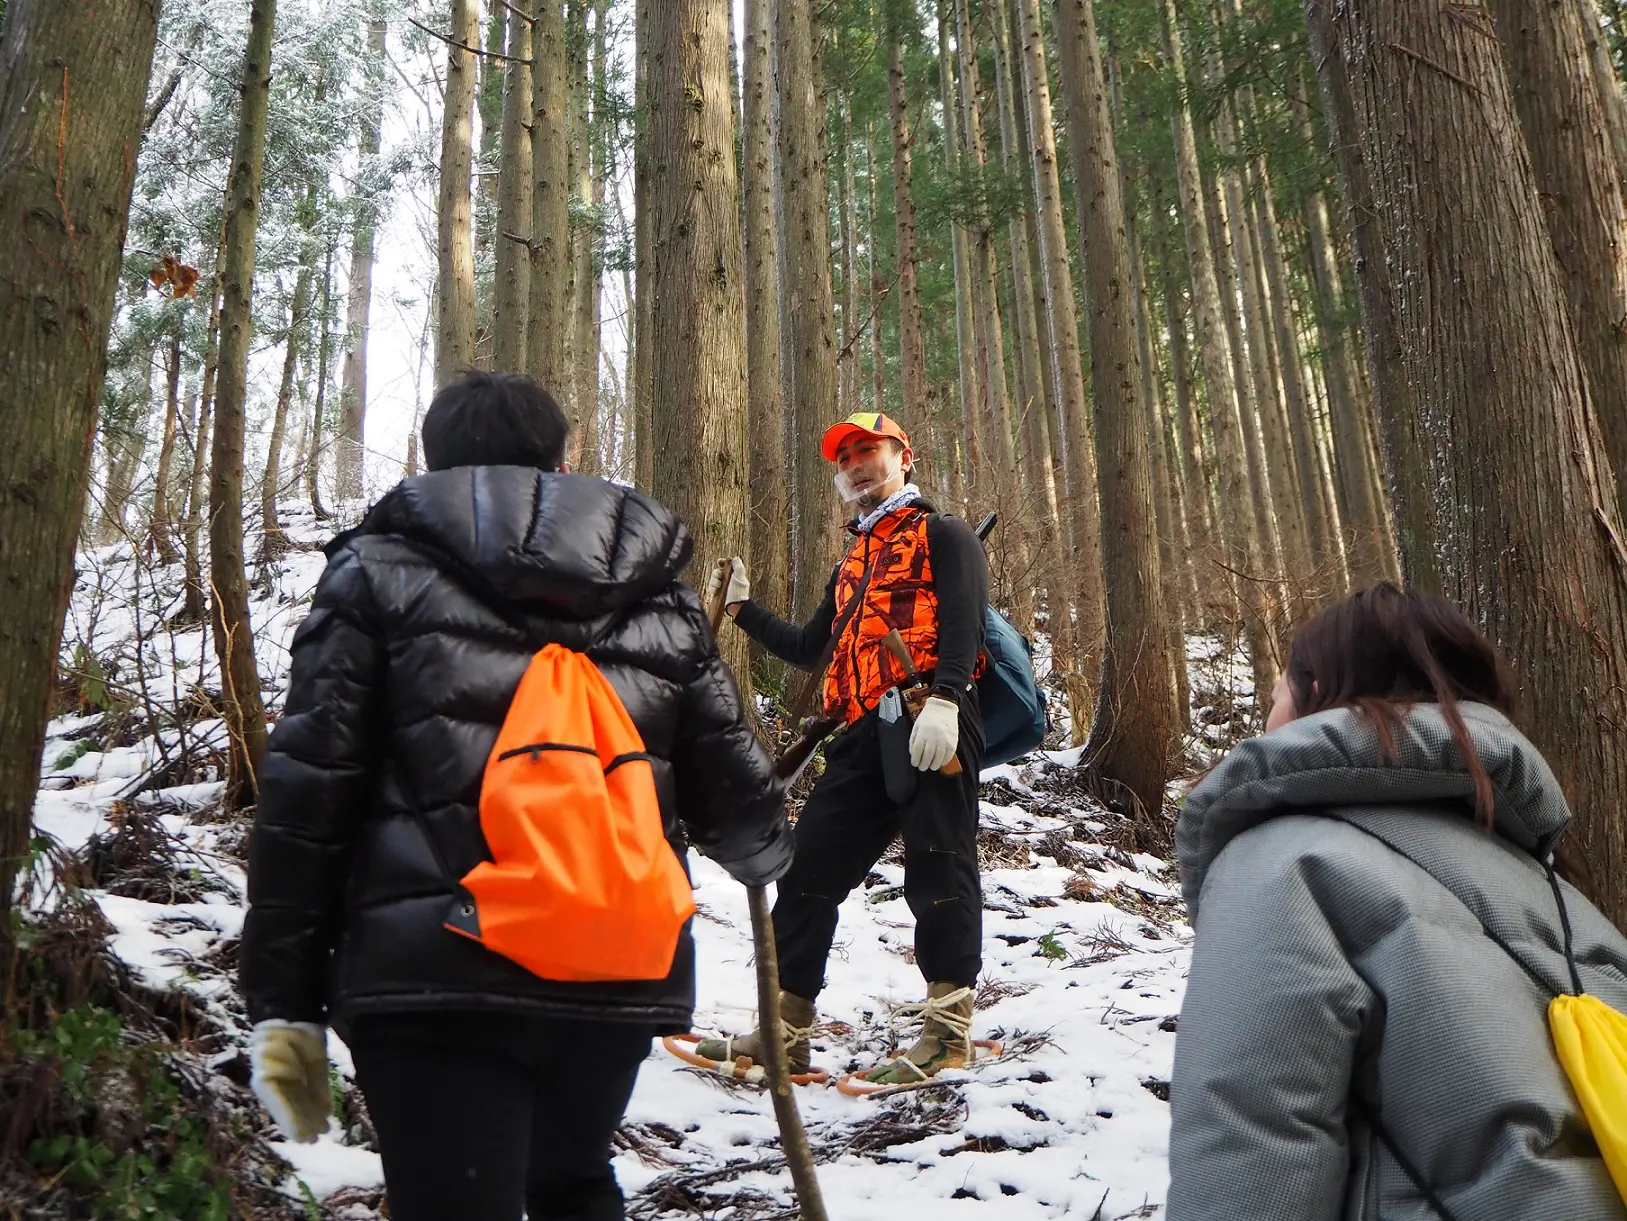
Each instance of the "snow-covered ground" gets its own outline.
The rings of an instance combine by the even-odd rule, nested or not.
[[[1124,824],[1085,795],[1074,768],[1077,751],[1037,755],[987,774],[982,814],[984,947],[974,1035],[1002,1039],[1004,1052],[918,1091],[854,1100],[824,1086],[797,1091],[831,1216],[842,1221],[892,1221],[928,1207],[1002,1218],[1157,1216],[1167,1188],[1168,1081],[1190,943],[1171,866],[1118,848]],[[111,948],[146,984],[187,990],[216,1018],[246,1040],[233,954],[243,918],[242,825],[217,813],[221,785],[195,762],[223,740],[221,724],[206,717],[179,728],[172,717],[158,737],[108,734],[102,716],[64,717],[49,727],[35,830],[76,853],[123,824],[125,809],[148,812],[186,886],[159,899],[98,891],[93,895],[115,930]],[[768,1095],[682,1064],[656,1043],[644,1068],[619,1142],[615,1165],[635,1217],[703,1215],[739,1219],[795,1215]],[[889,856],[845,903],[815,1039],[815,1064],[837,1074],[870,1066],[888,1056],[891,1010],[923,997],[899,861]],[[118,664],[111,682],[166,708],[218,683],[202,632],[154,629],[179,601],[178,572],[140,570],[128,551],[112,548],[85,556],[64,643],[65,662],[79,645]],[[755,990],[745,892],[709,861],[695,861],[700,1031],[741,1033],[754,1023]],[[316,545],[332,529],[291,514],[292,551],[257,585],[252,610],[261,670],[273,710],[287,685],[287,646],[324,564]],[[289,1163],[288,1194],[328,1201],[326,1216],[375,1217],[381,1170],[362,1127],[337,1125],[316,1146],[274,1146]],[[1211,642],[1196,641],[1190,656],[1195,689],[1247,688],[1247,676]],[[1215,740],[1231,715],[1229,701],[1211,699],[1196,718],[1199,740]],[[350,1075],[349,1054],[336,1037],[329,1043],[341,1074]]]

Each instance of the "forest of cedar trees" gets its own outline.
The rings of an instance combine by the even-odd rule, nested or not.
[[[1211,763],[1190,726],[1256,727],[1296,626],[1349,591],[1386,580],[1446,595],[1483,626],[1513,670],[1521,726],[1555,768],[1576,814],[1577,875],[1619,925],[1627,916],[1627,160],[1627,18],[1617,0],[1111,0],[0,0],[0,843],[0,903],[13,907],[36,848],[31,826],[47,722],[101,663],[64,645],[63,616],[87,549],[123,541],[153,568],[184,572],[173,621],[205,624],[220,677],[206,697],[229,728],[228,809],[251,807],[269,718],[251,604],[295,509],[339,529],[419,463],[416,425],[436,386],[468,367],[524,372],[551,389],[572,419],[571,469],[629,483],[674,507],[696,538],[695,584],[718,556],[742,555],[764,604],[802,616],[818,602],[841,545],[842,508],[817,445],[824,427],[853,411],[886,411],[911,431],[922,490],[939,509],[999,523],[989,542],[993,600],[1036,646],[1058,747],[1075,746],[1102,799],[1134,819],[1148,851],[1167,851],[1174,785]],[[721,646],[772,736],[796,679],[731,632]],[[1219,639],[1236,665],[1226,699],[1191,689],[1188,642]]]

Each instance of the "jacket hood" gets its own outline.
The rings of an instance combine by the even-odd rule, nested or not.
[[[419,545],[472,572],[496,594],[519,607],[542,610],[567,618],[588,619],[641,602],[673,583],[689,562],[693,543],[677,515],[635,490],[594,477],[510,466],[470,466],[431,472],[402,481],[376,504],[358,527],[333,541],[330,552],[357,535],[390,534]]]
[[[1186,798],[1177,824],[1176,845],[1185,900],[1194,917],[1208,868],[1233,838],[1278,815],[1329,813],[1341,808],[1434,803],[1433,816],[1474,817],[1474,787],[1466,762],[1438,704],[1420,703],[1404,714],[1388,758],[1373,722],[1353,708],[1339,708],[1303,717],[1269,733],[1239,744]],[[1497,833],[1534,856],[1546,857],[1571,818],[1556,778],[1539,752],[1502,714],[1486,705],[1462,702],[1458,709],[1491,782],[1494,796],[1493,825]]]

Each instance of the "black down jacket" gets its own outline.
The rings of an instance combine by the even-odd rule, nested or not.
[[[771,760],[744,721],[737,686],[721,661],[697,594],[678,580],[692,545],[678,517],[641,494],[594,478],[514,467],[463,467],[406,479],[373,508],[359,527],[333,540],[309,615],[293,637],[291,687],[260,771],[260,799],[249,848],[248,911],[241,950],[241,980],[250,1018],[332,1022],[343,1033],[355,1014],[387,1010],[502,1009],[653,1024],[663,1033],[687,1029],[694,1001],[694,945],[686,927],[671,973],[664,981],[592,984],[552,983],[442,926],[457,880],[488,855],[477,812],[484,765],[532,652],[551,641],[588,653],[621,697],[651,753],[668,837],[684,860],[684,838],[750,885],[774,880],[789,864],[792,842]],[[492,605],[519,608],[505,619]]]

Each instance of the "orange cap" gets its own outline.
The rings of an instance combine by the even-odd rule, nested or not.
[[[887,415],[876,412],[860,412],[852,415],[827,429],[821,442],[821,452],[826,461],[835,461],[841,444],[856,433],[879,437],[888,437],[900,441],[907,449],[910,445],[909,436],[897,422]]]

